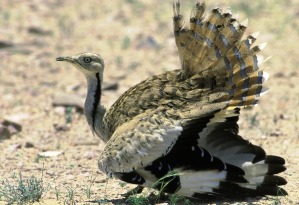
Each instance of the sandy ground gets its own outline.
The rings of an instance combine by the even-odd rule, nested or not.
[[[86,51],[96,52],[101,54],[105,60],[106,67],[104,79],[106,83],[119,83],[118,90],[106,90],[102,98],[105,105],[109,106],[128,88],[149,76],[165,71],[179,68],[179,62],[172,32],[172,1],[118,0],[113,1],[103,0],[99,1],[59,0],[0,0],[0,120],[14,117],[22,120],[22,131],[8,139],[0,140],[0,180],[12,180],[13,176],[22,173],[24,178],[31,176],[43,177],[44,184],[50,188],[43,197],[45,204],[91,204],[88,200],[106,201],[105,204],[127,204],[120,194],[134,187],[116,180],[108,180],[97,168],[97,158],[105,146],[90,132],[83,115],[75,109],[52,106],[54,96],[58,93],[75,94],[84,97],[87,90],[84,77],[69,65],[55,62],[55,57],[62,55],[71,55]],[[241,19],[249,18],[249,26],[247,34],[257,31],[261,32],[259,42],[269,42],[262,54],[273,57],[266,65],[271,76],[267,84],[271,91],[261,99],[260,107],[250,110],[244,110],[241,115],[240,128],[242,136],[256,144],[261,145],[268,153],[283,156],[286,160],[287,171],[282,174],[289,182],[285,187],[289,195],[281,198],[267,197],[241,200],[227,200],[227,203],[275,204],[299,204],[299,87],[298,83],[299,77],[299,50],[298,45],[299,37],[299,2],[295,0],[270,0],[249,2],[232,0],[217,4],[217,0],[211,0],[207,2],[209,9],[217,5],[230,6],[235,12],[239,11]],[[189,18],[194,0],[182,0],[184,15]],[[45,151],[61,151],[61,155],[45,158],[39,157],[39,153]],[[207,202],[192,202],[193,204],[218,203],[222,202],[212,200]],[[86,194],[86,190],[91,190],[91,195]],[[73,199],[69,194],[74,193]]]

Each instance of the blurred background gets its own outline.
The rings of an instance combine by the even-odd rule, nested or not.
[[[70,65],[56,62],[55,58],[59,56],[72,55],[86,51],[100,53],[105,61],[104,79],[106,87],[102,101],[108,107],[128,88],[150,76],[169,70],[180,68],[179,60],[172,29],[172,1],[147,0],[90,0],[86,1],[70,0],[1,0],[0,5],[0,129],[0,179],[10,178],[12,172],[21,172],[28,176],[33,173],[39,174],[43,166],[45,170],[44,179],[51,187],[46,198],[55,198],[55,190],[65,191],[69,187],[80,187],[91,182],[92,176],[97,176],[96,185],[93,186],[93,197],[102,197],[101,190],[107,182],[104,175],[98,172],[96,161],[104,145],[90,131],[82,113],[81,106],[86,93],[85,78]],[[207,12],[215,6],[230,7],[234,14],[239,13],[240,20],[249,19],[247,35],[260,30],[259,43],[267,42],[267,46],[262,53],[265,57],[273,56],[264,66],[271,75],[267,85],[270,89],[269,93],[262,98],[261,105],[255,109],[243,111],[240,121],[241,135],[253,142],[264,147],[269,153],[284,156],[287,161],[288,171],[283,175],[290,181],[286,188],[291,195],[283,199],[288,203],[299,203],[299,173],[299,98],[298,71],[299,59],[299,0],[266,0],[260,1],[218,0],[206,0]],[[195,0],[181,0],[182,10],[187,25]],[[119,186],[119,181],[114,180],[108,192],[114,197],[125,190],[122,186],[115,190],[113,183]],[[45,151],[59,151],[53,156],[42,156]],[[81,199],[87,197],[78,190],[77,197]]]

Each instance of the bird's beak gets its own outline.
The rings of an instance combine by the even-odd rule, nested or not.
[[[72,63],[76,62],[75,61],[72,57],[58,57],[57,56],[56,61],[64,61]]]

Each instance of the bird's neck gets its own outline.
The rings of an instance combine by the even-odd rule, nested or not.
[[[101,104],[102,84],[102,76],[98,73],[95,75],[90,75],[86,76],[88,89],[84,109],[85,116],[89,125],[93,132],[97,134],[102,140],[106,142],[108,141],[107,130],[107,129],[103,121],[103,120],[106,110]]]

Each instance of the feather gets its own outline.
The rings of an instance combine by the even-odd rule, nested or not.
[[[238,134],[239,130],[238,121],[241,108],[257,105],[261,96],[269,90],[263,85],[269,76],[262,68],[262,64],[265,60],[259,54],[266,44],[254,45],[258,32],[243,38],[248,24],[248,20],[241,22],[228,9],[214,8],[209,15],[205,15],[205,4],[200,2],[196,4],[191,18],[189,27],[185,27],[183,17],[180,13],[180,1],[176,0],[173,5],[174,15],[173,19],[174,27],[174,34],[182,68],[151,77],[130,88],[108,109],[104,109],[100,103],[104,62],[100,55],[91,53],[85,53],[70,57],[61,57],[56,60],[67,61],[73,64],[86,75],[88,83],[88,91],[85,107],[85,115],[93,131],[107,143],[99,158],[98,165],[101,171],[105,173],[110,177],[115,177],[130,183],[154,188],[167,193],[176,193],[190,197],[200,197],[204,194],[220,196],[231,196],[284,195],[288,193],[279,187],[287,183],[285,179],[276,175],[286,170],[285,160],[279,156],[267,155],[264,149],[245,140]]]

